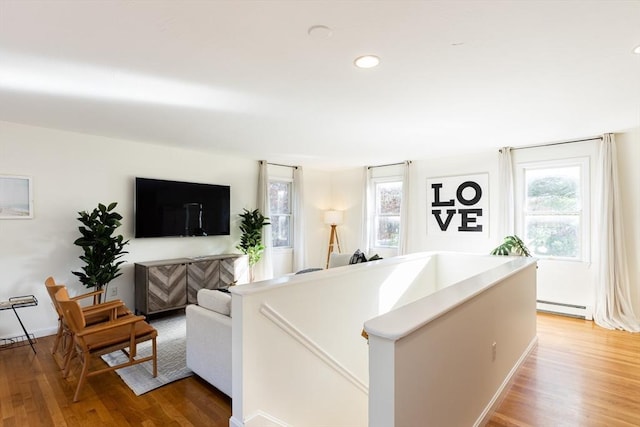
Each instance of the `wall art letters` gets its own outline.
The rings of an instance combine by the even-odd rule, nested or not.
[[[436,235],[462,233],[472,235],[488,235],[488,226],[489,222],[488,213],[489,202],[488,185],[488,173],[470,175],[427,178],[427,234]]]

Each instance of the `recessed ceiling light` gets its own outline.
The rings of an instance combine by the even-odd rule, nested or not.
[[[377,66],[380,62],[380,58],[374,55],[365,55],[359,57],[354,60],[354,65],[359,68],[372,68]]]
[[[315,26],[311,26],[308,30],[308,35],[313,38],[316,39],[326,39],[331,37],[333,32],[332,32],[331,28],[328,27],[324,25],[313,25]]]
[[[638,54],[640,54],[640,45],[639,45],[635,47],[633,51],[633,53]]]

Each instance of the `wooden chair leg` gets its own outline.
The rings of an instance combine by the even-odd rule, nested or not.
[[[73,340],[70,344],[69,348],[65,354],[63,368],[63,378],[67,377],[70,370],[71,361],[73,358],[74,349],[74,345]]]
[[[90,361],[89,359],[90,355],[85,353],[79,356],[81,359],[82,369],[76,390],[74,395],[73,402],[77,402],[79,399],[80,392],[86,381],[89,369],[89,365]]]
[[[157,377],[157,349],[156,340],[155,336],[152,340],[152,344],[153,362],[153,378]]]
[[[63,332],[63,328],[61,319],[59,319],[58,331],[57,332],[53,347],[51,351],[52,354],[55,354],[57,352],[59,344],[60,343]]]

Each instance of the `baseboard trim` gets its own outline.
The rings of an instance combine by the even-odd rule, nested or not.
[[[244,422],[244,423],[232,416],[229,421],[229,426],[232,427],[291,427],[290,425],[279,419],[261,411],[259,411]]]

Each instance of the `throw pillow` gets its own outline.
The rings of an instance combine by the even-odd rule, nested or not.
[[[349,264],[354,264],[367,262],[366,256],[358,249],[357,249],[352,256],[349,262]]]
[[[217,290],[199,289],[197,295],[197,303],[202,307],[226,316],[231,316],[231,301],[232,297],[230,293],[221,292]]]
[[[368,261],[382,260],[381,259],[383,258],[381,257],[377,254],[374,254],[376,255],[371,256]]]

